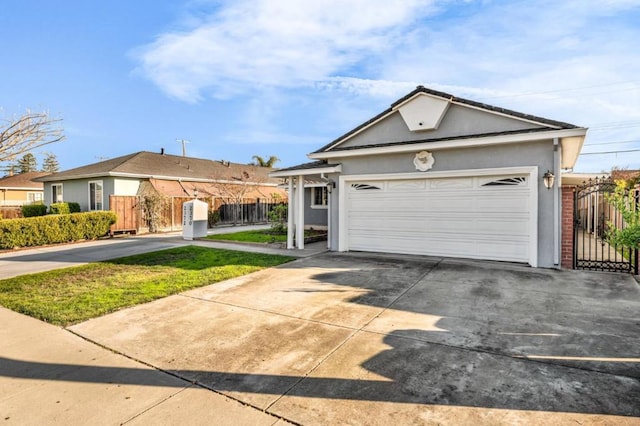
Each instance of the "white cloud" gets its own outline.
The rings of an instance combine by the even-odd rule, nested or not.
[[[590,131],[587,142],[640,139],[640,61],[636,47],[640,34],[638,25],[640,0],[495,1],[417,0],[327,0],[323,1],[271,0],[239,0],[216,3],[216,8],[187,21],[182,31],[167,32],[135,52],[141,73],[174,98],[193,103],[206,98],[238,98],[259,90],[258,102],[245,107],[247,116],[255,118],[243,130],[243,135],[267,143],[296,140],[305,130],[288,131],[285,118],[273,116],[275,108],[291,109],[301,98],[321,95],[336,101],[318,103],[316,123],[324,124],[324,134],[339,135],[325,129],[332,125],[360,124],[350,117],[337,117],[338,112],[362,119],[362,110],[379,104],[378,112],[419,84],[459,96],[532,114],[586,126],[602,123],[631,122],[630,126]],[[608,168],[597,155],[580,158],[578,167],[588,171]],[[640,153],[632,164],[640,168]]]
[[[191,28],[162,34],[151,44],[133,52],[140,62],[139,71],[172,97],[191,102],[199,101],[205,91],[216,97],[227,97],[260,86],[283,87],[299,87],[345,73],[369,56],[381,55],[398,44],[403,32],[432,9],[429,2],[417,0],[334,0],[316,1],[280,0],[237,0],[222,4],[214,13]]]

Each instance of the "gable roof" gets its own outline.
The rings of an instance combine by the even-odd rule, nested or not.
[[[207,182],[227,180],[233,182],[251,181],[255,183],[278,184],[277,180],[269,178],[268,174],[274,169],[264,167],[203,159],[142,151],[131,154],[56,173],[40,178],[40,182],[48,182],[101,177],[122,177],[202,182]]]
[[[462,98],[446,93],[426,88],[423,86],[417,86],[417,88],[405,96],[392,103],[389,108],[317,150],[311,153],[312,155],[330,151],[342,150],[348,148],[339,148],[338,145],[347,140],[361,131],[378,122],[397,110],[399,106],[420,94],[424,94],[444,99],[452,103],[463,105],[474,108],[534,123],[540,127],[521,132],[579,129],[581,127],[568,123],[544,118],[507,109]],[[445,138],[446,140],[465,139],[480,137],[498,136],[504,133],[495,133],[490,135],[484,134],[470,134],[454,137]],[[398,141],[388,145],[414,144],[428,142],[432,140],[428,138],[408,141]],[[440,138],[437,140],[444,140]]]
[[[45,185],[40,181],[35,181],[33,180],[50,174],[46,172],[27,172],[5,177],[0,180],[0,189],[19,190],[43,190]]]

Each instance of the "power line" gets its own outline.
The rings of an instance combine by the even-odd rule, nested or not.
[[[585,155],[607,154],[629,153],[630,152],[640,152],[640,149],[636,149],[632,150],[628,150],[612,151],[598,152],[580,153],[580,156]]]
[[[546,94],[550,94],[576,91],[585,90],[596,88],[616,86],[620,85],[640,83],[640,81],[626,81],[622,82],[585,86],[577,88],[561,89],[550,90],[546,91],[532,92],[526,92],[517,94],[494,96],[486,97],[486,99],[513,98],[539,95]],[[616,90],[618,91],[623,90],[630,90],[628,88]],[[640,85],[632,88],[633,89],[640,88]]]
[[[640,140],[623,140],[621,141],[609,141],[597,143],[591,143],[583,145],[586,147],[588,146],[607,145],[627,144],[629,143],[640,143]]]

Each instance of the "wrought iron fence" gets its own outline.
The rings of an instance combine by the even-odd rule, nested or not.
[[[574,200],[574,268],[579,269],[603,271],[638,273],[638,250],[626,248],[612,244],[607,241],[607,232],[610,226],[621,230],[627,226],[621,214],[607,199],[607,195],[614,192],[616,185],[612,178],[597,178],[584,183],[576,188]],[[632,190],[628,192],[629,201],[634,209],[638,207],[638,190]]]

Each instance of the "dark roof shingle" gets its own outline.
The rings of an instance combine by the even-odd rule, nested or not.
[[[42,181],[60,181],[102,176],[128,176],[142,178],[151,178],[185,180],[220,180],[224,179],[241,181],[248,180],[255,182],[265,182],[275,183],[279,181],[271,179],[267,174],[274,169],[250,165],[226,162],[197,158],[179,156],[142,151],[135,153],[53,174],[40,179]],[[250,175],[248,179],[244,174],[245,172]]]

